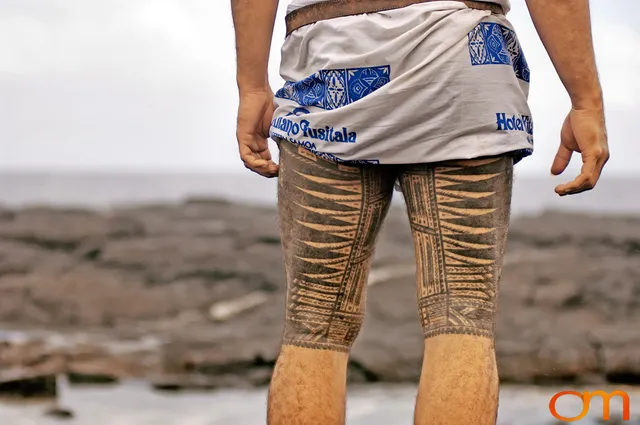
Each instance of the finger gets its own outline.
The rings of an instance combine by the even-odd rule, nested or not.
[[[266,165],[258,167],[255,167],[245,162],[245,167],[251,171],[256,173],[265,177],[269,177],[269,178],[278,176],[279,168],[277,164],[271,162]]]
[[[267,160],[271,160],[272,158],[269,148],[268,140],[257,137],[253,135],[242,135],[238,134],[237,138],[239,145],[248,148],[249,151],[254,153],[263,159]]]
[[[590,156],[585,156],[584,163],[581,173],[581,177],[583,174],[588,180],[582,186],[568,194],[577,194],[595,188],[601,176],[604,167],[610,158],[610,154],[606,145],[605,148]],[[567,190],[566,185],[558,187],[562,190]]]
[[[250,170],[264,177],[271,178],[277,177],[279,173],[279,169],[277,164],[270,164],[266,167],[265,167],[255,170]]]
[[[239,144],[247,147],[253,152],[257,153],[266,149],[268,149],[268,145],[264,139],[265,143],[260,143],[259,139],[257,138],[255,134],[237,134],[237,139]]]
[[[241,143],[239,145],[240,156],[243,162],[247,165],[251,167],[260,167],[268,165],[269,160],[261,158],[259,154],[255,153],[248,145]]]
[[[266,160],[261,158],[252,152],[248,151],[249,152],[245,154],[241,154],[241,158],[246,168],[256,173],[266,177],[273,177],[277,176],[279,168],[277,164],[270,160]],[[246,150],[245,148],[240,150]]]
[[[267,160],[271,160],[272,158],[272,156],[267,144],[264,149],[257,152],[259,156],[263,159]]]
[[[559,175],[563,173],[566,169],[570,162],[573,152],[562,144],[561,144],[555,157],[551,169],[551,173],[554,175]]]
[[[572,182],[556,187],[556,193],[562,196],[581,193],[591,189],[594,187],[594,177],[597,164],[597,158],[590,158],[583,165],[580,175]]]
[[[583,173],[589,171],[586,170],[587,164],[594,164],[593,170],[592,172],[585,190],[590,190],[594,188],[597,184],[599,180],[602,170],[609,157],[608,148],[604,147],[605,148],[593,149],[593,152],[585,152],[583,155]]]
[[[279,165],[274,163],[270,163],[268,171],[268,176],[266,177],[277,177],[279,173]]]
[[[609,160],[610,159],[610,155],[607,148],[603,153],[598,159],[595,170],[593,180],[593,187],[595,187],[599,180],[603,171],[604,167]]]
[[[243,162],[246,168],[250,170],[266,177],[274,177],[278,175],[279,166],[275,162],[261,158],[256,153],[250,152],[247,154],[241,155],[241,159]]]
[[[573,182],[558,186],[558,189],[561,195],[577,194],[593,188],[595,171],[597,164],[597,158],[586,159],[580,174]]]
[[[258,153],[251,149],[251,142],[248,143],[244,140],[239,139],[239,148],[240,156],[246,168],[256,173],[266,177],[275,177],[278,173],[278,165],[271,160],[271,155],[268,150]]]
[[[266,161],[266,164],[256,167],[261,173],[267,173],[267,174],[275,172],[277,173],[278,169],[279,169],[279,165],[272,161]]]

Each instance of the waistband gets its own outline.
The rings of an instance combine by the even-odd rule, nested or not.
[[[287,36],[294,31],[305,26],[319,21],[341,17],[368,13],[372,13],[401,8],[416,4],[432,2],[442,0],[328,0],[302,7],[291,12],[286,17],[286,32]],[[453,0],[463,3],[468,7],[473,9],[490,11],[494,14],[505,14],[502,6],[496,3],[483,2],[466,0]]]

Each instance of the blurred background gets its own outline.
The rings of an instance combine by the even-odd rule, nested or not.
[[[155,425],[264,424],[266,388],[277,353],[282,323],[284,282],[275,211],[275,183],[247,172],[238,159],[234,125],[237,102],[233,30],[228,0],[0,0],[0,424]],[[497,347],[503,385],[499,421],[500,425],[554,425],[548,409],[549,398],[560,389],[624,387],[631,394],[634,423],[640,423],[640,391],[633,390],[640,381],[640,173],[638,169],[640,122],[640,13],[636,0],[592,0],[595,45],[605,94],[612,158],[598,187],[590,193],[560,200],[552,187],[578,174],[579,157],[562,177],[551,177],[549,169],[559,142],[560,126],[571,104],[535,32],[523,0],[513,0],[512,20],[532,70],[531,100],[536,129],[536,153],[517,166],[512,225],[502,287]],[[409,424],[421,360],[422,338],[416,309],[412,242],[399,193],[380,240],[370,281],[368,316],[350,363],[349,424]],[[282,86],[278,68],[286,2],[282,0],[269,70],[273,89]],[[580,412],[582,405],[562,400],[562,413]],[[599,423],[599,404],[582,423]]]

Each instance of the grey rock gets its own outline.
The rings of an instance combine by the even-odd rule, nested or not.
[[[22,376],[17,376],[4,380],[0,375],[0,397],[7,398],[36,399],[55,399],[57,395],[56,375],[52,375],[27,373]]]
[[[36,366],[52,356],[64,357],[66,367],[76,373],[115,376],[191,376],[213,386],[263,385],[268,381],[278,354],[284,316],[285,285],[276,211],[206,199],[193,199],[181,205],[154,205],[104,212],[34,208],[0,213],[0,320],[8,326],[45,330],[67,335],[77,331],[105,334],[114,341],[150,334],[170,342],[146,351],[119,354],[104,348],[87,349],[70,346],[53,351],[42,343],[36,343],[21,357],[14,346],[0,345],[0,362],[3,367],[25,366],[22,359],[32,359]],[[620,217],[593,217],[549,212],[540,216],[515,219],[512,226],[501,287],[497,334],[497,352],[502,380],[510,382],[533,383],[595,383],[602,382],[637,383],[640,379],[640,262],[640,219]],[[424,344],[416,307],[414,277],[408,274],[388,277],[369,288],[366,325],[354,347],[349,368],[349,379],[354,382],[419,380]],[[414,263],[413,242],[404,211],[393,207],[383,227],[375,254],[374,269]],[[258,291],[267,294],[267,302],[222,321],[213,322],[207,317],[211,305],[235,300]],[[165,378],[159,387],[190,387]]]
[[[44,412],[46,416],[49,416],[58,419],[72,419],[76,416],[75,415],[72,410],[68,409],[69,408],[57,407],[53,407]]]

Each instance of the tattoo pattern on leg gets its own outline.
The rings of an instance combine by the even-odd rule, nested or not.
[[[324,349],[345,352],[349,350],[355,340],[363,322],[366,295],[365,289],[376,237],[388,209],[393,191],[394,176],[390,167],[351,167],[318,158],[305,149],[282,141],[281,150],[279,185],[279,213],[287,276],[287,305],[284,344],[317,349]]]
[[[417,265],[418,304],[425,337],[429,338],[440,334],[466,334],[492,338],[494,333],[498,286],[505,246],[510,210],[513,162],[509,156],[460,161],[431,165],[407,166],[400,176],[402,189],[405,197],[415,245]]]

